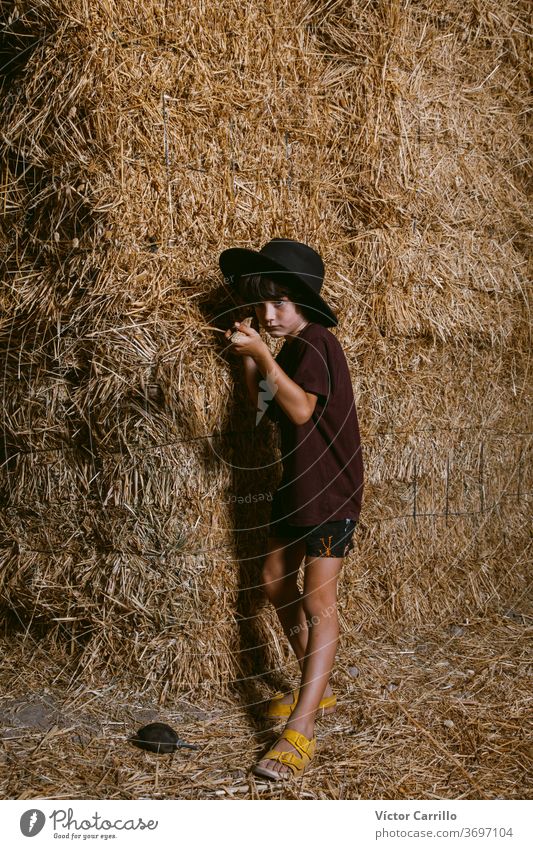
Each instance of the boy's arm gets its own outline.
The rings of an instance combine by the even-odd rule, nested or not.
[[[251,356],[242,356],[246,382],[249,395],[255,409],[257,408],[258,394],[258,383],[261,378],[261,374],[257,365]]]
[[[258,385],[261,378],[261,374],[252,356],[251,355],[241,354],[244,370],[245,380],[247,387],[248,393],[253,405],[257,410],[258,392]],[[225,332],[225,338],[229,341],[233,330],[229,329]],[[243,327],[240,335],[245,328]],[[235,326],[239,326],[237,322]]]
[[[317,395],[306,392],[292,380],[288,376],[277,363],[268,349],[268,348],[252,360],[257,370],[264,377],[268,377],[268,381],[272,389],[275,400],[294,424],[301,425],[307,422],[313,414],[317,400]],[[255,402],[257,406],[257,385],[255,395]],[[252,358],[244,357],[245,361]],[[247,376],[248,383],[248,371]]]
[[[236,322],[235,324],[245,338],[233,343],[235,353],[243,357],[247,387],[251,399],[257,409],[258,394],[260,375],[265,378],[271,395],[290,420],[297,425],[305,424],[312,416],[317,402],[317,395],[306,391],[291,379],[276,362],[268,347],[255,329]],[[227,329],[225,338],[229,338],[231,331]],[[253,360],[253,367],[248,361]]]

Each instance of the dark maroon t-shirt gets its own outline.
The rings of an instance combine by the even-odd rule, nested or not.
[[[283,473],[275,498],[276,512],[292,525],[309,526],[348,518],[358,520],[362,505],[363,485],[363,468],[358,421],[350,375],[343,350],[338,340],[328,329],[317,323],[310,323],[289,342],[285,342],[275,359],[286,374],[307,392],[317,395],[317,402],[311,419],[303,425],[294,425],[276,402],[275,393],[266,410],[266,415],[280,427]]]

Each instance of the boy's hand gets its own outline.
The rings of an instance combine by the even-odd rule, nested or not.
[[[225,337],[229,340],[233,332],[238,331],[243,337],[238,341],[231,343],[230,347],[233,353],[239,356],[249,356],[253,358],[259,357],[270,350],[259,334],[253,327],[249,327],[242,322],[234,322],[234,328],[226,330]]]

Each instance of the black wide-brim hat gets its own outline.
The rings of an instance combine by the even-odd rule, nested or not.
[[[271,277],[282,282],[303,284],[306,299],[302,305],[310,307],[315,321],[327,327],[338,326],[338,318],[319,293],[324,280],[324,264],[319,254],[307,245],[291,240],[275,238],[258,251],[241,248],[233,248],[223,251],[219,258],[219,265],[224,276],[236,283],[241,277],[259,274]]]

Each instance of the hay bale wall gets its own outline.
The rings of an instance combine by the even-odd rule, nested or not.
[[[257,429],[240,378],[240,364],[230,358],[213,326],[226,327],[239,314],[217,271],[217,254],[230,245],[260,245],[276,234],[308,241],[324,255],[327,271],[324,294],[341,319],[336,333],[348,357],[362,432],[366,485],[356,549],[347,561],[341,594],[343,645],[348,653],[361,634],[414,633],[421,624],[479,618],[524,603],[531,491],[530,336],[526,236],[529,220],[526,189],[530,166],[526,144],[526,2],[310,2],[194,3],[178,11],[160,0],[110,0],[97,4],[45,0],[38,4],[3,2],[2,221],[2,316],[0,330],[4,399],[1,480],[1,595],[7,635],[20,630],[77,663],[84,678],[126,674],[161,697],[191,689],[209,695],[287,661],[275,623],[256,589],[270,503],[279,475],[274,436],[265,420]]]

